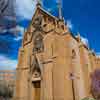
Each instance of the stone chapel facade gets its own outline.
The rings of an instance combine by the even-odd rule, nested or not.
[[[91,82],[90,77],[91,72],[97,68],[99,68],[100,63],[100,59],[96,57],[95,53],[90,50],[87,45],[84,44],[81,40],[80,36],[75,36],[70,32],[65,24],[64,20],[60,20],[60,19],[52,15],[46,11],[40,6],[37,6],[35,12],[35,13],[29,26],[27,30],[24,34],[22,45],[22,46],[19,51],[19,54],[17,72],[16,87],[15,100],[80,100],[83,98],[91,96],[90,87]]]

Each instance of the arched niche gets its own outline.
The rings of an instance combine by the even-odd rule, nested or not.
[[[43,36],[41,34],[37,34],[34,38],[33,44],[34,42],[33,52],[35,52],[39,53],[44,51],[44,49]]]

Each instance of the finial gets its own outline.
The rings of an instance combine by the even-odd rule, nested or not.
[[[77,36],[81,38],[81,37],[79,32],[77,34],[79,35]]]
[[[94,49],[92,49],[91,52],[94,53]]]
[[[41,0],[37,0],[37,6],[41,6]]]
[[[77,36],[79,41],[81,41],[81,36],[79,32],[78,31]]]
[[[58,0],[58,5],[59,15],[59,19],[62,20],[63,19],[62,14],[62,1],[60,0]]]

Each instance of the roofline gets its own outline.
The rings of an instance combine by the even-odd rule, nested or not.
[[[60,19],[54,16],[48,12],[40,6],[36,6],[33,16],[31,20],[33,20],[35,14],[37,10],[38,9],[39,9],[49,16],[56,20],[56,21],[60,20]],[[30,24],[29,24],[26,32],[28,32],[29,28],[32,23],[31,21]]]
[[[46,11],[45,9],[40,6],[37,6],[37,10],[39,8],[41,10],[46,14],[50,16],[56,20],[57,20],[58,22],[59,18]]]

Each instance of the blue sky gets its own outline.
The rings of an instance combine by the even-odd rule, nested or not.
[[[17,64],[18,50],[21,45],[22,38],[24,30],[25,27],[26,29],[34,13],[34,9],[36,4],[36,0],[16,0],[16,2],[14,2],[14,9],[11,9],[10,13],[11,12],[13,12],[14,17],[12,17],[12,13],[11,13],[11,17],[4,16],[2,22],[0,20],[0,25],[3,23],[5,27],[4,28],[0,27],[0,69],[15,69]],[[65,19],[68,24],[68,26],[75,34],[79,31],[82,36],[82,37],[86,37],[84,38],[82,38],[84,42],[88,42],[89,40],[89,44],[90,48],[94,49],[95,52],[98,53],[100,52],[100,44],[99,46],[100,41],[99,37],[100,31],[100,5],[100,1],[98,0],[63,0],[63,15]],[[49,11],[53,14],[57,16],[58,15],[57,6],[57,0],[43,0],[43,2],[42,2],[45,9]]]
[[[64,15],[65,19],[70,19],[72,23],[74,26],[73,30],[76,32],[77,31],[79,31],[81,34],[83,36],[87,38],[88,38],[91,49],[92,47],[96,52],[100,52],[100,47],[99,42],[100,44],[100,38],[99,40],[100,36],[100,0],[64,0],[63,3],[64,1],[63,5],[63,9],[67,9],[64,11]]]

